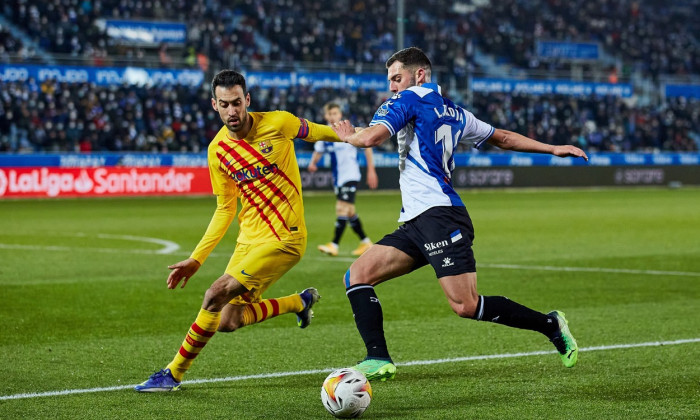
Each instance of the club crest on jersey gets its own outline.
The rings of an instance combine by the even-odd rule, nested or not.
[[[259,146],[260,152],[264,154],[269,154],[271,151],[272,153],[273,148],[272,144],[268,141],[261,141],[260,143],[259,141]]]
[[[389,106],[393,104],[394,103],[388,100],[387,99],[380,107],[376,112],[377,115],[381,117],[386,116],[389,112]]]

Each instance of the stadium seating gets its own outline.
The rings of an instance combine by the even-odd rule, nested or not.
[[[92,85],[31,81],[27,83],[0,83],[0,151],[20,152],[39,151],[202,151],[221,125],[218,115],[211,109],[208,89],[191,88],[116,86],[106,88]],[[663,107],[632,107],[619,98],[608,98],[490,94],[475,94],[472,109],[475,115],[500,127],[524,133],[551,144],[577,144],[589,150],[620,151],[697,150],[700,143],[700,115],[698,101],[670,100]],[[387,96],[386,92],[323,89],[311,90],[306,86],[287,89],[263,89],[252,87],[252,110],[286,109],[296,115],[322,122],[321,105],[332,100],[340,102],[346,110],[346,116],[359,125],[366,126],[374,111]],[[304,142],[300,142],[299,148],[308,147]]]
[[[12,0],[3,7],[2,13],[25,30],[46,51],[87,57],[144,54],[139,48],[126,48],[115,44],[93,24],[97,18],[146,19],[186,22],[189,27],[189,46],[209,57],[215,67],[227,67],[236,62],[254,60],[262,62],[295,61],[325,63],[382,63],[394,48],[395,20],[386,17],[396,14],[391,4],[375,0],[337,4],[330,8],[311,0],[291,2],[267,0],[230,3],[214,0],[165,2],[161,1],[107,0],[98,3],[57,0]],[[438,65],[460,74],[476,68],[473,56],[475,47],[516,67],[552,70],[568,67],[566,62],[541,62],[532,53],[536,39],[549,39],[599,42],[609,54],[625,63],[624,71],[639,70],[654,76],[661,74],[697,74],[700,70],[700,44],[697,39],[698,23],[686,17],[694,11],[692,1],[575,0],[535,0],[526,2],[515,0],[483,2],[466,9],[442,2],[408,0],[407,5],[406,32],[407,44],[420,45]],[[177,63],[185,63],[182,57],[173,57]]]
[[[590,151],[639,151],[654,152],[662,150],[683,151],[697,151],[700,146],[700,116],[697,112],[699,105],[697,100],[690,102],[685,99],[669,99],[665,105],[659,107],[643,106],[633,106],[621,98],[610,96],[606,97],[584,96],[577,97],[557,95],[511,95],[491,93],[487,95],[475,95],[472,111],[481,118],[499,127],[522,133],[550,144],[573,144]]]
[[[700,45],[697,38],[699,32],[697,20],[687,18],[697,12],[691,1],[687,1],[581,0],[566,1],[558,0],[537,0],[529,1],[506,0],[491,2],[491,6],[480,9],[477,13],[482,24],[477,31],[479,44],[487,51],[524,68],[542,68],[550,70],[566,63],[543,63],[532,55],[535,39],[587,41],[599,42],[610,54],[624,62],[628,72],[636,68],[655,77],[662,73],[680,75],[700,73]]]
[[[532,54],[535,40],[597,41],[616,62],[624,78],[635,72],[643,77],[699,75],[700,59],[697,21],[686,17],[693,1],[572,0],[491,1],[447,3],[436,0],[406,0],[406,44],[421,46],[431,57],[439,73],[438,78],[461,103],[467,101],[479,118],[551,143],[570,143],[597,150],[697,150],[700,136],[699,103],[693,99],[671,99],[662,103],[656,99],[638,102],[611,97],[566,97],[553,95],[489,94],[459,92],[473,72],[485,72],[475,61],[477,51],[513,68],[554,72],[570,68],[568,62],[543,62]],[[107,0],[96,2],[9,0],[0,10],[4,18],[20,28],[36,46],[53,54],[78,58],[83,65],[106,66],[118,60],[123,63],[143,63],[149,54],[159,66],[223,68],[274,68],[277,64],[307,69],[378,68],[394,49],[395,25],[393,3],[370,0],[338,4],[331,8],[310,0],[266,0],[229,3],[218,0],[167,1]],[[89,150],[144,150],[155,151],[202,150],[220,122],[210,107],[207,89],[114,86],[109,88],[87,85],[28,81],[24,83],[0,83],[0,151]],[[340,100],[353,121],[363,126],[388,93],[295,87],[288,89],[253,89],[253,109],[282,109],[321,122],[320,107],[329,100]],[[99,18],[138,19],[185,22],[188,26],[188,42],[183,48],[122,46],[116,43],[94,25]],[[25,44],[7,28],[0,27],[0,62],[32,55]]]

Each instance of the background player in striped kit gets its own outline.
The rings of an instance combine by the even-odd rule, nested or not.
[[[310,163],[307,168],[309,172],[317,172],[317,164],[325,152],[331,156],[331,167],[333,175],[335,192],[337,199],[335,208],[336,214],[336,220],[334,234],[332,241],[318,246],[319,251],[332,256],[338,256],[341,237],[348,223],[360,240],[359,246],[352,251],[352,255],[359,256],[369,249],[372,244],[370,239],[365,233],[355,207],[355,198],[358,184],[361,179],[357,148],[347,143],[329,142],[316,142]],[[366,168],[366,183],[372,189],[376,189],[378,185],[378,178],[375,169],[372,148],[367,147],[364,151],[367,164]],[[324,106],[324,117],[328,124],[333,124],[342,120],[343,116],[340,105],[332,102]]]

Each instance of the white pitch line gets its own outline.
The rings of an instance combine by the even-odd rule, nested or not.
[[[97,237],[101,239],[118,239],[135,241],[140,242],[145,242],[158,244],[163,246],[163,248],[159,250],[155,251],[155,253],[160,254],[171,254],[176,251],[181,247],[176,243],[172,241],[157,238],[126,235],[101,234],[97,234]]]
[[[123,249],[115,248],[81,248],[61,246],[45,246],[33,245],[11,244],[4,244],[0,243],[0,249],[17,249],[47,251],[72,251],[76,250],[87,251],[91,251],[106,253],[125,253],[148,254],[172,254],[180,249],[179,244],[168,240],[157,238],[128,235],[122,235],[98,233],[94,236],[100,239],[113,239],[152,243],[163,246],[158,250]],[[77,233],[68,236],[83,237],[89,237],[90,235],[83,233]]]
[[[599,267],[577,267],[555,266],[533,265],[501,264],[481,263],[477,263],[477,268],[486,268],[545,271],[585,272],[594,272],[624,274],[655,275],[684,276],[700,277],[700,272],[667,271],[657,270],[627,269]],[[357,258],[339,257],[307,257],[303,259],[310,259],[315,261],[334,262],[354,262]]]
[[[156,243],[165,246],[159,250],[128,249],[116,248],[86,248],[59,246],[47,246],[0,243],[0,249],[10,249],[69,252],[79,250],[84,252],[117,253],[152,255],[174,255],[189,256],[190,252],[179,251],[179,245],[173,242],[156,238],[138,237],[126,235],[115,235],[99,234],[98,237],[133,240]],[[657,270],[627,269],[599,267],[578,267],[531,265],[503,264],[477,263],[477,267],[486,268],[545,271],[584,272],[593,272],[623,274],[700,277],[700,272],[669,271]],[[353,263],[357,258],[345,257],[307,257],[303,259],[329,263]],[[214,253],[209,256],[230,258],[231,253]]]
[[[101,239],[114,239],[125,240],[141,242],[153,243],[164,246],[162,249],[155,251],[148,251],[148,253],[167,254],[171,254],[180,249],[180,245],[175,242],[163,239],[150,237],[145,237],[130,235],[106,234],[102,233],[98,233],[94,235]],[[88,237],[92,235],[80,232],[71,236],[84,237]]]
[[[485,360],[514,358],[552,354],[557,352],[553,351],[539,351],[515,353],[468,356],[462,357],[412,361],[395,364],[398,366],[420,366],[438,364]],[[253,379],[262,379],[317,374],[330,372],[336,368],[319,369],[283,372],[277,372],[238,376],[182,381],[185,385],[243,381]],[[69,395],[114,391],[134,388],[135,384],[107,387],[28,393],[0,396],[0,401],[9,400]],[[667,341],[658,341],[638,343],[622,344],[588,347],[580,348],[579,352],[601,351],[619,349],[624,349],[666,346],[695,343],[700,342],[700,338],[692,338]]]
[[[58,246],[42,246],[34,245],[12,244],[4,244],[0,243],[0,249],[21,250],[49,251],[72,252],[78,251],[85,252],[91,252],[121,254],[159,255],[164,255],[163,250],[122,249],[120,248],[95,248],[91,247],[89,248]],[[168,252],[167,255],[178,255],[178,253]]]
[[[653,275],[689,276],[693,276],[700,277],[700,272],[694,272],[667,271],[655,270],[623,269],[614,268],[594,267],[570,267],[550,266],[528,265],[502,264],[496,264],[482,263],[476,265],[480,267],[491,268],[513,269],[532,270],[555,271],[582,272],[600,272],[609,273],[630,274]]]

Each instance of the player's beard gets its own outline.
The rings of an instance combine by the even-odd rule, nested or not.
[[[243,130],[246,125],[248,116],[247,112],[239,118],[239,123],[237,126],[233,126],[229,123],[231,122],[226,121],[226,125],[229,131],[232,132],[237,132]]]

